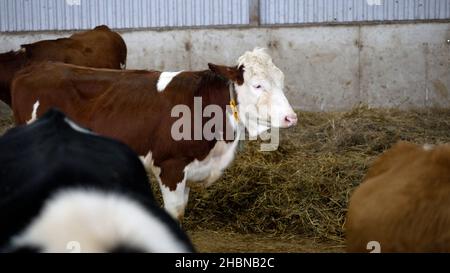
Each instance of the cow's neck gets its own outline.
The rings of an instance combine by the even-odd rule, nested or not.
[[[231,81],[228,80],[216,75],[212,75],[208,73],[207,75],[208,79],[207,82],[203,82],[204,86],[200,87],[200,90],[198,94],[202,97],[202,103],[204,108],[209,105],[218,105],[222,110],[222,118],[223,122],[224,130],[229,130],[224,132],[226,142],[233,141],[235,137],[235,131],[237,130],[238,124],[237,112],[236,113],[236,118],[233,116],[233,106],[229,107],[232,103],[236,104],[236,93],[234,85]],[[238,107],[234,107],[236,111]]]
[[[221,107],[226,107],[230,100],[229,87],[228,89],[229,84],[228,80],[216,75],[211,73],[212,72],[207,72],[203,79],[201,83],[200,89],[198,93],[202,97],[204,106],[213,104],[218,105]]]
[[[233,116],[233,113],[229,111],[229,107],[230,103],[236,96],[233,84],[227,80],[217,77],[215,81],[211,83],[213,88],[204,89],[202,95],[204,106],[213,104],[218,105],[223,109],[223,113],[224,127],[225,130],[232,130],[232,132],[224,132],[225,136],[225,140],[213,140],[214,144],[204,158],[200,159],[196,159],[191,162],[185,167],[184,171],[186,175],[186,180],[194,182],[202,182],[204,186],[208,186],[218,179],[233,160],[239,140],[239,131],[237,121]],[[234,122],[234,126],[230,124]]]

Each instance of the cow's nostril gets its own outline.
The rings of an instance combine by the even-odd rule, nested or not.
[[[297,116],[298,115],[289,115],[285,117],[285,121],[291,125],[295,125],[296,124],[298,119]]]
[[[285,120],[289,122],[297,120],[297,116],[295,115],[288,115],[290,116],[286,116],[285,119]]]

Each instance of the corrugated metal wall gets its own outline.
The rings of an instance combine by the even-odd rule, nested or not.
[[[450,18],[450,0],[260,0],[261,20],[261,24],[279,24],[341,22],[378,21],[406,20],[435,19],[446,19]]]
[[[0,31],[68,30],[77,29],[88,29],[101,24],[106,24],[112,28],[184,27],[195,26],[230,25],[244,25],[249,24],[249,14],[259,13],[259,23],[263,25],[272,24],[289,24],[343,22],[437,19],[450,19],[450,0],[258,0],[204,0],[0,0]],[[255,8],[254,12],[250,12],[250,6]]]
[[[20,31],[55,30],[88,29],[101,24],[106,24],[112,28],[172,27],[222,25],[237,25],[249,23],[249,0],[0,0],[0,31]]]

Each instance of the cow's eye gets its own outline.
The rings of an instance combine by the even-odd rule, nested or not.
[[[261,85],[260,85],[253,86],[257,89],[261,89],[263,87]]]

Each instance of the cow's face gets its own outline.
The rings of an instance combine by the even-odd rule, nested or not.
[[[274,65],[270,56],[266,53],[264,49],[257,48],[252,51],[248,51],[238,59],[238,66],[227,68],[228,77],[235,83],[240,118],[248,130],[250,135],[256,136],[272,127],[281,128],[287,128],[293,126],[297,123],[297,116],[288,101],[283,91],[284,85],[284,75],[282,71]]]

